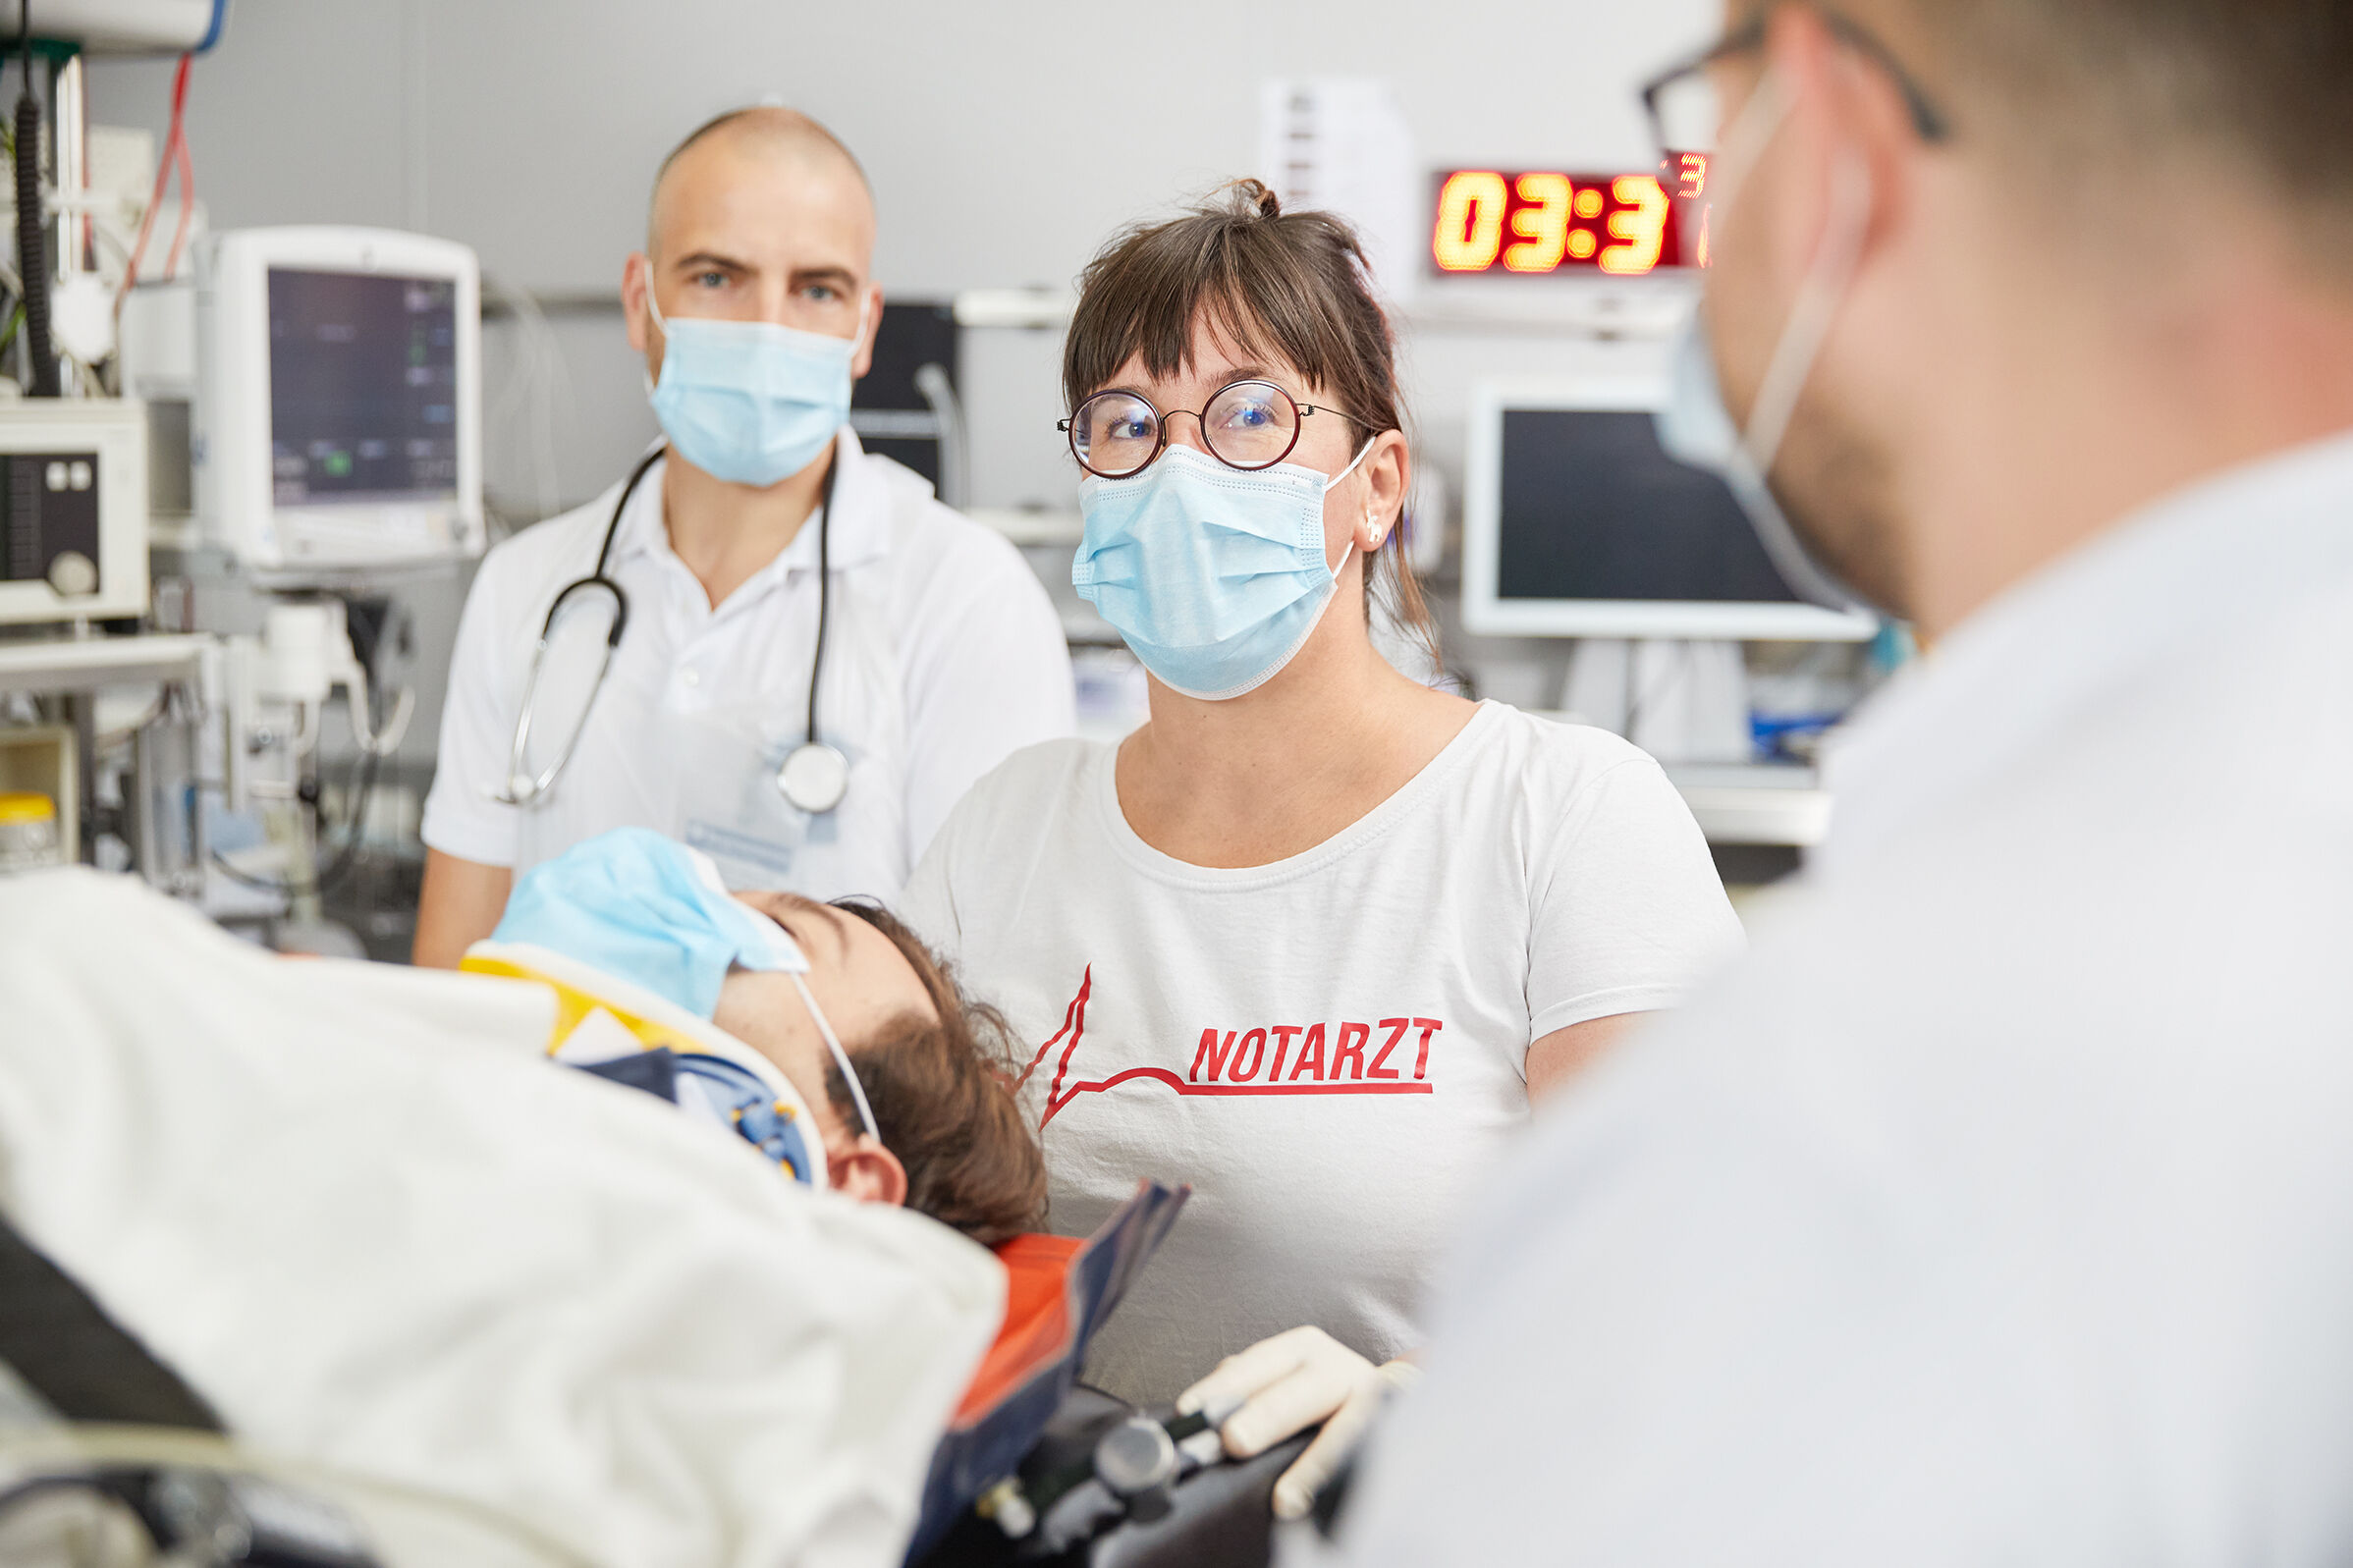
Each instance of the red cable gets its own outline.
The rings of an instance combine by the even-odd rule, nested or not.
[[[176,279],[183,248],[192,223],[194,198],[192,162],[185,131],[185,109],[189,78],[189,66],[193,54],[184,55],[175,80],[170,139],[177,153],[181,205],[178,224],[166,270],[166,282]]]
[[[191,155],[185,134],[180,134],[177,138],[179,181],[182,204],[171,252],[167,263],[166,282],[176,279],[184,246],[192,225],[194,199],[192,168]]]
[[[174,80],[172,120],[161,151],[152,192],[130,255],[116,300],[117,314],[137,281],[140,262],[175,164],[175,153],[184,139],[183,117],[192,53],[182,55]],[[185,230],[190,201],[188,178],[184,175],[182,182],[182,234]],[[173,255],[178,256],[178,243],[176,239]]]

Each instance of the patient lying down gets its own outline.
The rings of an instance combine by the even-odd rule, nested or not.
[[[885,917],[787,898],[629,900],[611,895],[638,876],[626,855],[599,872],[592,857],[517,890],[516,920],[470,957],[474,976],[270,956],[132,881],[76,870],[0,880],[0,1213],[206,1400],[236,1441],[306,1468],[465,1498],[585,1561],[637,1565],[899,1562],[933,1448],[1004,1315],[1005,1270],[978,1244],[1034,1223],[1041,1187],[1037,1151],[991,1069],[985,1028],[922,950]]]
[[[551,983],[567,997],[551,1054],[655,1092],[751,1140],[793,1176],[867,1201],[911,1207],[990,1246],[1041,1224],[1046,1181],[1038,1144],[1011,1095],[997,1018],[962,996],[928,949],[887,911],[854,901],[830,906],[779,891],[728,894],[701,854],[650,831],[624,828],[586,841],[522,876],[497,932],[467,955],[465,970]],[[669,1062],[646,1071],[648,1051],[692,1063],[684,1082]]]

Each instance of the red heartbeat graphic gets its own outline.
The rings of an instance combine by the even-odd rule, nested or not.
[[[1049,1095],[1050,1105],[1059,1091],[1070,1058],[1084,1033],[1084,1011],[1091,993],[1091,964],[1085,971],[1080,989],[1067,1008],[1062,1029],[1040,1047],[1014,1085],[1016,1094],[1025,1086],[1047,1054],[1058,1043],[1068,1037],[1068,1045],[1063,1054]]]
[[[1248,1084],[1211,1084],[1190,1082],[1166,1069],[1150,1066],[1127,1069],[1106,1080],[1074,1084],[1068,1093],[1051,1101],[1040,1129],[1072,1100],[1083,1094],[1102,1092],[1137,1078],[1152,1078],[1186,1096],[1284,1096],[1392,1094],[1431,1094],[1435,1087],[1427,1083]]]
[[[1163,1067],[1143,1066],[1122,1070],[1106,1079],[1073,1083],[1064,1090],[1072,1058],[1084,1037],[1086,1008],[1092,993],[1092,965],[1083,974],[1081,987],[1067,1007],[1062,1028],[1036,1051],[1014,1087],[1018,1093],[1058,1044],[1063,1046],[1040,1123],[1041,1130],[1073,1100],[1082,1095],[1105,1092],[1131,1081],[1144,1078],[1164,1084],[1180,1096],[1279,1096],[1434,1093],[1434,1085],[1420,1079],[1421,1069],[1417,1066],[1416,1081],[1370,1081],[1265,1083],[1204,1082],[1189,1079]],[[1426,1065],[1430,1032],[1423,1033],[1422,1055]],[[1414,1018],[1413,1023],[1444,1027],[1435,1020]],[[1405,1019],[1384,1020],[1400,1026],[1400,1036]]]

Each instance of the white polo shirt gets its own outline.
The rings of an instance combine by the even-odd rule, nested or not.
[[[1470,1224],[1445,1276],[1424,1386],[1391,1413],[1348,1521],[1352,1564],[1809,1565],[2341,1563],[2353,1559],[2353,433],[2202,483],[2155,506],[1984,609],[1875,705],[1839,761],[1833,837],[1790,897],[1751,914],[1752,953],[1723,984],[1572,1089]]]
[[[818,611],[819,516],[813,514],[787,549],[717,607],[670,546],[661,507],[665,461],[648,472],[623,514],[607,572],[628,595],[629,622],[569,765],[541,802],[518,808],[492,798],[504,780],[532,651],[558,591],[591,571],[621,486],[585,507],[531,527],[489,553],[467,600],[455,649],[436,778],[422,817],[425,843],[452,856],[522,871],[584,838],[622,825],[655,828],[712,854],[732,887],[786,888],[812,896],[895,896],[951,807],[973,782],[1016,749],[1072,731],[1074,688],[1063,631],[1045,591],[1009,541],[936,502],[927,483],[890,460],[864,455],[848,429],[841,434],[828,553],[833,588],[819,703],[819,732],[850,761],[848,792],[834,812],[810,815],[787,803],[774,781],[784,758],[804,739]]]

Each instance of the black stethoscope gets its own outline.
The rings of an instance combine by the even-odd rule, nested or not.
[[[564,586],[550,605],[530,665],[511,750],[508,783],[494,797],[507,805],[532,805],[545,796],[573,754],[627,623],[629,605],[624,589],[606,574],[610,554],[627,506],[647,472],[668,449],[658,445],[631,472],[615,504],[592,572]],[[569,601],[609,598],[613,617],[581,718],[551,764],[536,776],[525,772],[524,760],[534,717],[540,676],[557,620]],[[836,454],[825,478],[818,531],[819,611],[808,695],[806,739],[785,758],[775,781],[786,801],[805,813],[820,814],[835,810],[847,793],[850,766],[842,751],[822,740],[818,725],[818,703],[830,602],[829,539],[835,488],[842,458]]]

